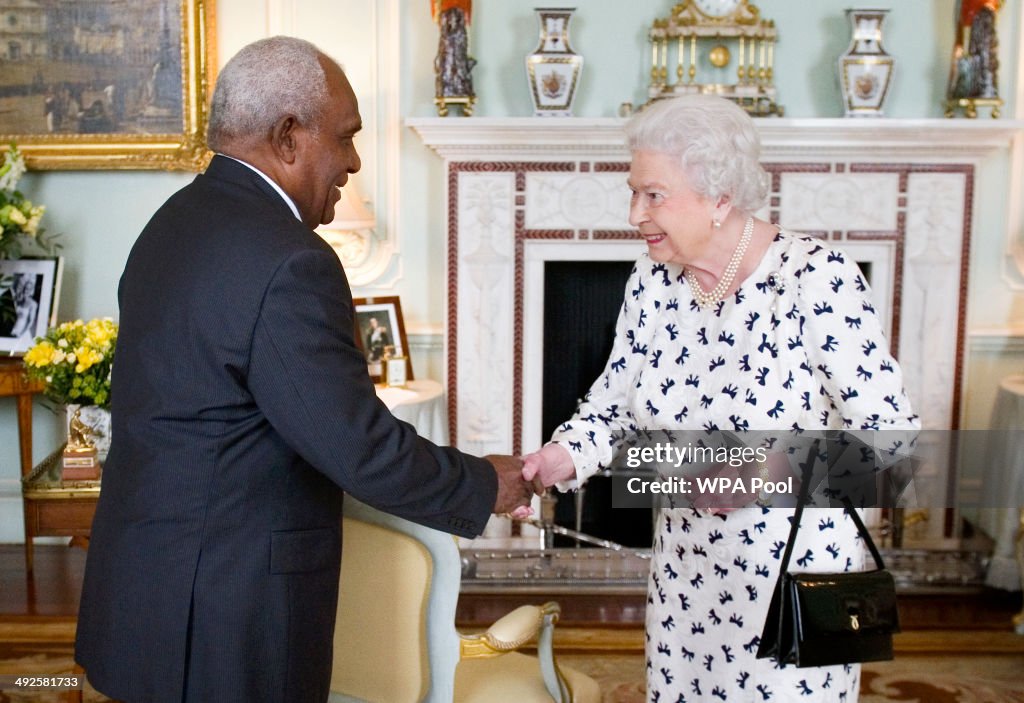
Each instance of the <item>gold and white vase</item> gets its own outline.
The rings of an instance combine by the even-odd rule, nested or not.
[[[576,8],[535,8],[540,27],[540,42],[536,50],[525,58],[534,113],[539,116],[570,116],[583,66],[583,57],[574,52],[569,43],[569,24]]]
[[[882,116],[884,103],[887,97],[894,70],[894,60],[882,47],[882,25],[889,10],[883,9],[847,9],[846,13],[852,24],[852,39],[849,47],[838,61],[841,88],[846,116]]]

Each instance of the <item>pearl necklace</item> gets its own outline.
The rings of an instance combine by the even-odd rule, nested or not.
[[[754,220],[751,216],[746,222],[741,237],[723,274],[714,288],[706,293],[691,270],[687,268],[685,272],[686,279],[690,287],[694,299],[700,307],[704,308],[720,301],[729,289],[739,268],[752,236],[754,225]]]

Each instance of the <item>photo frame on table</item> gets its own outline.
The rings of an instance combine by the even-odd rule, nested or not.
[[[22,355],[34,345],[36,337],[45,336],[49,327],[56,325],[57,312],[63,268],[63,259],[59,257],[47,258],[0,259],[0,354],[11,355]]]
[[[214,42],[215,0],[95,0],[88,3],[50,2],[25,4],[19,21],[17,8],[4,28],[5,69],[0,74],[0,146],[16,142],[30,169],[128,169],[203,170],[211,155],[205,144],[208,99],[207,90],[212,90],[216,66]]]
[[[384,358],[387,347],[392,347],[390,357],[406,357],[406,380],[413,380],[413,375],[409,350],[399,296],[394,296],[354,298],[355,320],[355,338],[357,344],[366,357],[369,374],[376,384],[384,380]]]

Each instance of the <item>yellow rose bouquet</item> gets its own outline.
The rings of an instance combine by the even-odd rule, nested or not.
[[[64,404],[93,405],[109,409],[111,373],[119,325],[110,318],[99,318],[84,322],[80,320],[63,323],[49,330],[45,337],[38,338],[35,345],[26,352],[23,360],[29,377],[42,380],[45,384],[44,394],[53,401]]]

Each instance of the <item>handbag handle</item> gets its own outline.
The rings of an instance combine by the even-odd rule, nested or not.
[[[810,480],[813,474],[812,470],[817,456],[818,444],[816,440],[812,446],[807,459],[807,463],[802,467],[801,485],[796,510],[793,517],[789,534],[779,572],[779,580],[787,572],[797,533],[799,529],[804,507],[809,498],[810,488]],[[842,499],[844,510],[851,517],[873,558],[878,569],[885,569],[881,555],[869,533],[848,496],[843,495]]]

